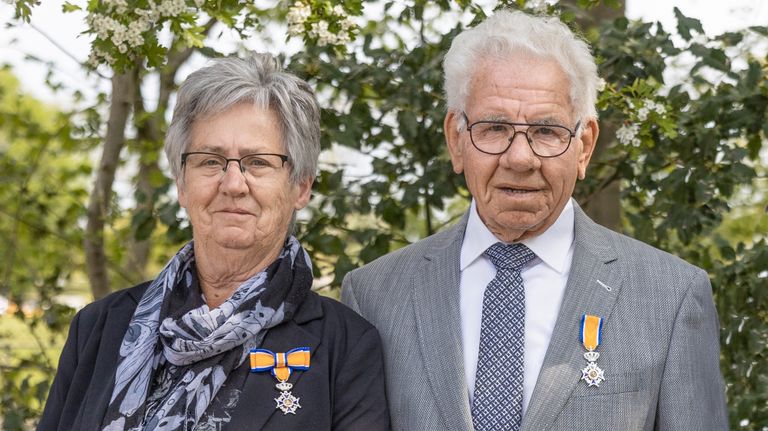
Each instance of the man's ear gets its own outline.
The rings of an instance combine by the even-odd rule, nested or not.
[[[458,126],[460,119],[457,112],[452,110],[449,110],[445,117],[443,129],[446,142],[451,159],[453,169],[456,174],[461,174],[463,171],[463,147],[460,138],[460,133],[457,126]]]
[[[578,158],[578,178],[581,180],[585,179],[587,167],[589,163],[596,146],[599,133],[599,127],[595,118],[590,118],[584,125],[580,138],[581,144],[580,152]]]

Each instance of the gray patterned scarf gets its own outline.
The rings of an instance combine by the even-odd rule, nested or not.
[[[231,372],[242,364],[251,348],[260,346],[267,329],[289,319],[310,290],[312,281],[311,264],[308,256],[295,238],[291,236],[277,260],[266,269],[243,283],[229,299],[213,310],[204,304],[180,313],[172,308],[186,301],[195,289],[190,288],[196,283],[193,242],[188,243],[176,254],[146,290],[134,313],[121,345],[112,396],[102,423],[102,431],[145,430],[171,431],[192,429],[204,414]],[[146,410],[147,398],[152,390],[154,373],[165,364],[181,368],[181,377],[175,380],[165,397],[150,411]]]

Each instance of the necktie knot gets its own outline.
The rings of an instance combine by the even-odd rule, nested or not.
[[[528,247],[522,244],[506,244],[498,242],[488,248],[485,252],[497,270],[506,269],[515,271],[519,271],[522,267],[533,259],[535,255]]]

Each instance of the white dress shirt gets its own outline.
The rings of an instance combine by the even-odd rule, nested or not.
[[[525,411],[532,395],[545,354],[549,344],[563,297],[573,255],[574,217],[573,203],[569,200],[557,220],[544,233],[521,242],[536,254],[536,258],[527,264],[521,271],[525,292],[525,320],[523,410]],[[474,390],[479,349],[482,315],[483,297],[486,287],[495,276],[496,268],[484,254],[487,248],[499,241],[480,219],[477,213],[476,204],[473,199],[460,253],[460,304],[462,339],[465,374],[471,404],[474,398]]]

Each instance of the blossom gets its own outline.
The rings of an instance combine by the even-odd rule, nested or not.
[[[287,21],[289,25],[295,27],[301,24],[304,24],[311,15],[312,13],[310,6],[297,1],[291,8],[290,6],[287,16]]]
[[[150,25],[149,21],[145,18],[140,18],[129,23],[126,34],[125,39],[128,44],[132,47],[138,47],[144,43],[144,39],[142,33],[150,29]]]
[[[601,78],[599,78],[597,82],[596,87],[597,91],[600,92],[604,91],[606,87],[606,83],[605,79]]]
[[[331,26],[330,22],[322,19],[316,22],[312,22],[309,27],[308,36],[315,38],[318,46],[334,45],[347,43],[351,41],[351,30],[357,26],[341,5],[336,5],[331,10],[332,18],[333,22],[338,22],[339,32],[335,33],[330,30]],[[288,32],[291,35],[300,35],[304,33],[309,19],[312,15],[312,11],[309,5],[301,1],[296,1],[289,9],[287,14]],[[332,17],[339,17],[338,21]]]
[[[128,5],[126,0],[103,0],[102,3],[106,6],[108,11],[114,10],[117,14],[122,14],[126,13],[128,9]]]
[[[156,6],[156,10],[158,11],[161,16],[169,17],[173,17],[177,16],[186,11],[186,5],[184,0],[163,0],[160,4]],[[150,2],[150,6],[153,4]]]
[[[638,110],[637,115],[638,120],[642,121],[646,121],[649,112],[649,108],[646,106],[644,106]]]
[[[290,35],[297,36],[302,34],[303,33],[305,29],[303,24],[290,24],[288,28],[288,32]]]
[[[621,144],[626,145],[639,146],[641,142],[637,136],[639,129],[639,125],[632,123],[622,125],[617,131],[616,136]]]
[[[115,65],[115,59],[107,52],[103,52],[97,47],[93,47],[86,62],[87,65],[95,69],[103,62],[105,62],[110,65]]]
[[[86,64],[92,68],[95,69],[100,65],[101,61],[99,57],[93,49],[89,54],[89,56],[87,60],[86,59]]]
[[[348,31],[356,26],[354,21],[351,17],[347,16],[342,20],[340,22],[340,26],[342,31],[346,33]]]
[[[654,112],[659,115],[664,115],[666,112],[666,108],[662,103],[658,103],[650,99],[646,99],[643,101],[643,105],[638,111],[638,118],[640,121],[644,121],[647,119],[649,112]]]
[[[106,40],[110,38],[110,33],[114,33],[121,25],[118,21],[108,16],[97,14],[89,14],[86,20],[91,29],[95,32],[98,39]]]
[[[336,35],[332,33],[328,30],[328,22],[323,20],[311,24],[310,36],[316,37],[318,46],[324,46],[328,44],[332,44],[336,43],[337,39]]]

